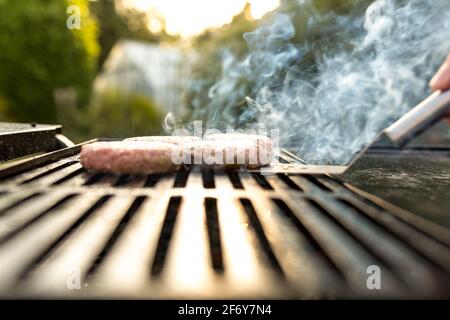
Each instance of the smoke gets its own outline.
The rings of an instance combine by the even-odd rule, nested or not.
[[[325,19],[337,32],[325,32],[319,43],[308,41],[298,44],[291,43],[296,31],[289,14],[275,14],[269,23],[252,32],[243,35],[248,44],[249,54],[240,60],[227,52],[223,58],[221,79],[210,89],[207,106],[208,118],[212,123],[219,121],[239,126],[253,125],[279,129],[281,146],[293,150],[305,160],[312,163],[345,163],[364,145],[371,141],[379,132],[397,119],[429,94],[428,81],[450,51],[450,0],[412,0],[408,1],[376,0],[369,6],[363,15],[356,16],[331,13],[327,15],[305,14],[307,30],[302,30],[308,40],[308,32],[317,32]],[[307,9],[314,13],[314,1],[300,1],[295,10]],[[309,65],[312,56],[315,65]],[[317,50],[324,47],[330,50]]]

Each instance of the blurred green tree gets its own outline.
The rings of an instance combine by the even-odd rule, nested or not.
[[[144,12],[122,6],[120,1],[112,0],[97,0],[91,4],[92,11],[97,18],[100,26],[99,41],[101,48],[100,56],[98,62],[99,66],[103,65],[111,49],[118,40],[124,38],[138,40],[148,42],[175,41],[178,37],[167,34],[165,27],[165,23],[163,18],[152,15],[152,12]],[[160,20],[161,26],[161,30],[157,33],[153,33],[148,27],[149,19],[156,19]]]
[[[3,112],[0,117],[4,119],[29,122],[55,122],[57,119],[54,95],[56,89],[63,88],[70,88],[76,91],[77,105],[83,105],[88,101],[92,82],[96,71],[99,48],[97,41],[97,23],[89,11],[89,0],[27,0],[23,1],[11,0],[0,0],[0,96],[2,96]],[[81,19],[81,28],[69,30],[66,23],[69,16],[66,10],[70,4],[80,7]]]
[[[103,92],[94,100],[90,106],[88,116],[94,119],[102,119],[102,121],[89,132],[92,136],[99,137],[103,136],[112,137],[121,137],[141,135],[149,135],[159,133],[163,117],[159,112],[156,106],[148,97],[135,93],[125,93],[118,90],[111,90]]]
[[[83,113],[70,106],[60,111],[60,119],[64,126],[64,131],[66,135],[75,141],[79,142],[96,137],[123,138],[129,136],[159,134],[162,127],[163,115],[158,108],[150,98],[136,93],[128,92],[124,92],[119,89],[113,88],[97,93]]]

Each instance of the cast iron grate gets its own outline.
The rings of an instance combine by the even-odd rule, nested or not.
[[[391,205],[374,199],[329,176],[280,173],[269,176],[243,170],[221,172],[199,167],[185,168],[173,174],[153,174],[144,176],[118,175],[86,172],[74,155],[12,175],[0,182],[0,294],[5,297],[119,297],[161,298],[167,297],[202,298],[241,298],[252,297],[283,298],[386,297],[448,297],[450,285],[450,236],[446,230]],[[368,290],[367,283],[369,266],[377,266],[381,272],[381,290]]]

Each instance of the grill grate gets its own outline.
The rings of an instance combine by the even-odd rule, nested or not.
[[[448,297],[450,284],[450,236],[446,230],[369,196],[329,176],[281,173],[265,176],[255,172],[237,171],[219,172],[201,167],[185,168],[173,174],[153,174],[145,176],[118,175],[84,172],[76,154],[14,175],[0,182],[0,294],[5,297],[78,297],[203,298],[289,297],[296,298],[362,297]],[[368,290],[367,285],[367,267],[375,265],[381,269],[381,290]]]

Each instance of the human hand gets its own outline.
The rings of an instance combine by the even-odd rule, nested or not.
[[[433,91],[440,90],[444,91],[450,89],[450,54],[449,54],[446,60],[436,73],[431,80],[429,84],[431,88]],[[447,120],[450,125],[450,114]]]

